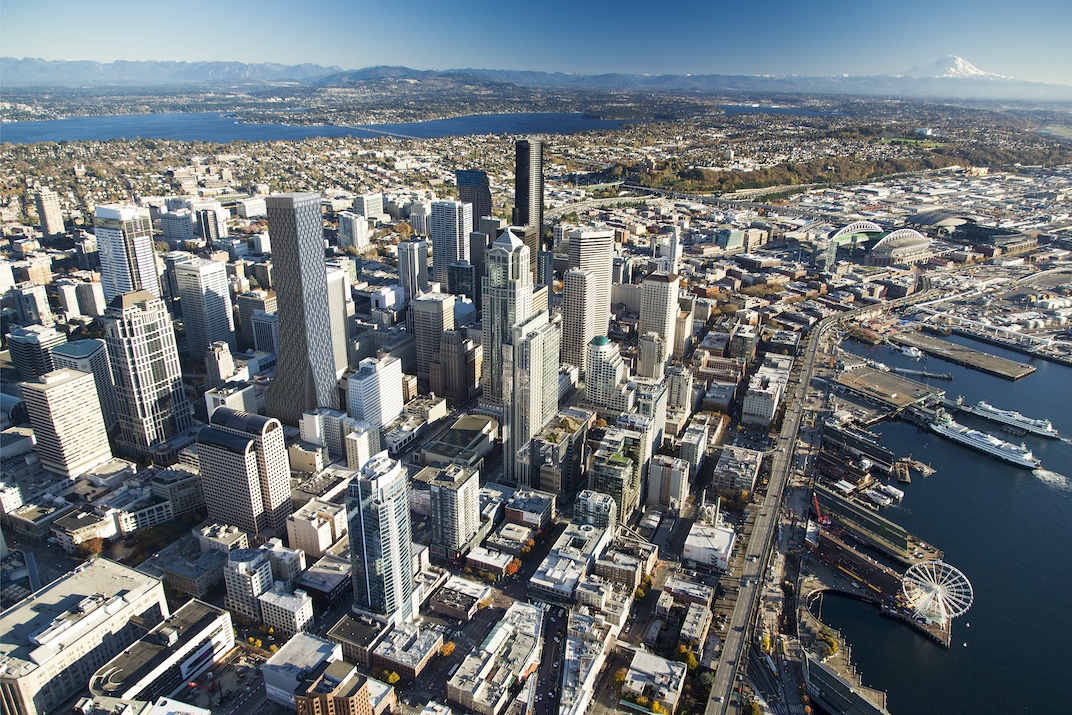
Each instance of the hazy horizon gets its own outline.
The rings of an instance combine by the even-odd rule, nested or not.
[[[763,7],[761,18],[752,8],[693,0],[668,0],[657,7],[632,1],[572,4],[554,0],[536,6],[507,3],[491,8],[471,0],[448,4],[416,0],[399,7],[341,0],[321,0],[300,6],[276,0],[251,5],[195,0],[180,5],[152,0],[85,3],[74,0],[5,0],[0,6],[0,45],[6,57],[110,62],[119,60],[312,64],[352,69],[383,65],[440,70],[463,68],[524,70],[594,74],[895,75],[954,54],[985,71],[1022,80],[1072,85],[1072,3],[1055,0],[1027,0],[1014,6],[995,0],[951,0],[939,3],[908,0],[894,7],[834,0],[811,6],[779,0]]]

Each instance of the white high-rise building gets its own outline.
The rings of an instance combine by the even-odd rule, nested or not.
[[[455,329],[455,296],[448,293],[427,293],[413,300],[410,305],[416,342],[417,357],[416,370],[418,379],[422,385],[430,384],[430,369],[432,364],[438,360],[444,331]]]
[[[31,325],[26,327],[13,327],[8,336],[8,344],[11,362],[23,378],[27,379],[47,373],[55,369],[51,354],[52,350],[66,343],[66,335],[55,328],[38,325]]]
[[[503,345],[509,342],[514,326],[530,317],[533,312],[532,279],[528,247],[508,227],[493,243],[485,255],[486,274],[482,280],[482,337],[483,357],[481,382],[483,387],[482,404],[492,409],[503,409]]]
[[[661,379],[664,375],[667,350],[663,337],[654,332],[648,332],[640,336],[638,344],[637,376],[646,378]]]
[[[353,208],[355,213],[365,218],[366,220],[371,219],[377,220],[384,214],[383,205],[383,195],[378,193],[374,194],[370,193],[356,196],[353,201]]]
[[[622,413],[630,411],[635,401],[635,393],[628,389],[629,372],[620,353],[619,347],[605,336],[597,336],[590,342],[588,352],[585,385],[585,401],[611,413],[615,412]]]
[[[290,464],[282,426],[276,419],[220,407],[213,412],[208,425],[200,430],[197,437],[199,462],[205,499],[209,517],[217,521],[235,526],[252,534],[281,531],[290,512]]]
[[[106,301],[110,304],[116,296],[133,291],[144,290],[156,297],[161,297],[161,288],[157,269],[152,232],[152,224],[148,209],[143,209],[130,205],[108,204],[95,206],[94,229],[101,265],[101,280]]]
[[[428,250],[428,243],[424,238],[401,242],[398,246],[399,279],[407,300],[411,300],[416,296],[429,290]]]
[[[56,370],[19,385],[36,441],[35,449],[45,470],[74,478],[112,458],[106,427],[99,406],[96,385],[92,374],[64,368]]]
[[[346,503],[349,516],[349,533],[355,608],[399,624],[410,620],[413,614],[412,600],[414,576],[411,554],[412,541],[406,472],[399,461],[392,459],[383,450],[361,468],[360,476],[349,483]]]
[[[455,201],[437,201],[432,204],[430,237],[431,235],[433,257],[432,280],[446,286],[448,282],[448,266],[452,263],[469,259],[469,236],[473,229],[472,204]]]
[[[81,309],[78,302],[77,289],[79,281],[68,279],[61,279],[54,282],[55,289],[60,301],[61,310],[68,319],[81,317]]]
[[[337,382],[338,378],[332,333],[332,320],[324,257],[324,245],[320,195],[315,193],[271,195],[266,200],[273,253],[274,280],[278,303],[284,309],[279,312],[279,347],[275,377],[266,395],[266,413],[289,425],[296,425],[304,411],[318,407],[339,408]]]
[[[338,237],[340,248],[353,248],[359,251],[365,250],[369,244],[369,230],[367,217],[348,211],[344,211],[338,214]]]
[[[186,331],[189,355],[193,359],[203,359],[209,346],[217,341],[226,343],[232,351],[236,349],[234,322],[228,277],[225,263],[197,258],[193,260],[175,264],[174,268]]]
[[[19,322],[23,325],[34,325],[51,326],[55,324],[55,320],[48,299],[45,286],[29,281],[25,281],[16,285],[12,293],[18,315]]]
[[[36,205],[39,221],[43,235],[47,238],[66,233],[57,194],[51,188],[43,188],[36,194]]]
[[[580,269],[571,269],[564,274],[562,312],[563,320],[562,362],[576,367],[583,372],[586,368],[587,345],[595,335],[594,307],[596,292],[596,282],[594,273]]]
[[[207,380],[210,388],[218,387],[234,375],[236,371],[230,344],[224,341],[216,341],[209,345],[205,353],[205,361]]]
[[[643,279],[641,289],[641,306],[638,332],[641,336],[651,332],[657,333],[663,340],[664,354],[660,362],[668,362],[675,340],[675,331],[678,314],[678,299],[680,280],[677,275],[663,272],[655,272],[648,275]]]
[[[53,365],[56,369],[65,368],[93,374],[95,382],[97,395],[106,429],[111,430],[118,422],[119,409],[113,373],[105,341],[98,339],[86,339],[65,343],[52,348],[51,353]]]
[[[615,252],[614,229],[604,226],[592,226],[574,229],[569,232],[568,243],[569,268],[589,271],[593,274],[594,296],[591,312],[593,337],[607,334],[610,314],[612,273]]]
[[[693,405],[693,376],[691,371],[683,365],[676,364],[670,366],[666,372],[668,395],[667,410],[691,412]]]
[[[351,417],[364,421],[378,429],[395,419],[402,413],[404,402],[402,392],[402,369],[401,362],[397,357],[387,356],[378,359],[366,358],[360,362],[358,370],[348,378],[348,410]]]
[[[440,469],[434,477],[428,481],[431,503],[432,543],[444,551],[443,556],[455,560],[480,528],[479,472],[473,468],[453,464]]]
[[[506,422],[504,433],[504,468],[506,480],[523,486],[532,486],[531,440],[554,416],[558,408],[558,378],[561,331],[560,319],[549,321],[547,313],[540,310],[527,321],[513,327],[511,342],[503,348],[503,393],[508,402],[504,407]]]
[[[226,588],[225,609],[260,624],[262,618],[259,596],[271,591],[273,583],[271,565],[266,552],[259,549],[247,549],[230,550],[224,570],[224,579]]]
[[[336,380],[342,377],[349,365],[348,347],[349,337],[349,316],[353,311],[352,299],[349,276],[345,270],[335,269],[329,269],[327,273],[327,289],[328,295],[332,351],[335,369]]]
[[[138,457],[148,457],[156,446],[191,427],[191,409],[186,397],[171,318],[163,301],[145,290],[121,294],[111,302],[104,319],[105,339],[113,372],[120,411],[119,418],[120,432],[116,442],[127,452]]]
[[[351,469],[360,469],[374,456],[381,451],[380,430],[367,422],[346,418],[353,422],[343,440],[347,467]]]
[[[80,311],[85,315],[95,317],[99,317],[103,316],[107,308],[107,302],[105,298],[102,284],[98,282],[80,282],[76,289]]]

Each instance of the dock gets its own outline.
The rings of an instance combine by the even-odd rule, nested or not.
[[[870,401],[892,409],[902,409],[912,405],[928,402],[945,397],[945,392],[925,384],[887,372],[868,367],[860,367],[840,373],[834,381],[837,386]]]
[[[925,378],[945,380],[953,381],[953,375],[950,373],[934,373],[923,370],[918,370],[906,368],[893,367],[891,370],[899,374],[916,376]]]
[[[926,543],[899,525],[880,515],[863,504],[845,498],[825,486],[816,485],[814,491],[824,515],[832,519],[831,532],[839,530],[904,565],[909,566],[922,561],[939,560],[944,556],[942,551]]]
[[[926,353],[959,365],[963,365],[993,375],[1016,381],[1036,371],[1034,366],[1010,360],[966,347],[935,337],[912,331],[893,334],[890,339],[898,345],[915,347]]]

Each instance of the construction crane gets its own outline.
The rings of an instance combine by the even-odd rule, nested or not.
[[[818,523],[822,526],[831,526],[831,521],[830,517],[822,513],[818,501],[817,494],[813,492],[813,501],[816,512]]]

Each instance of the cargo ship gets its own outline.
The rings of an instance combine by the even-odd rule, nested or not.
[[[959,409],[974,415],[1040,436],[1057,439],[1061,437],[1048,420],[1027,418],[1017,411],[999,409],[981,400],[974,406],[965,404],[962,397],[958,397],[956,404]]]
[[[974,449],[991,455],[1009,463],[1025,468],[1032,469],[1040,467],[1041,463],[1025,445],[1017,445],[1003,441],[992,435],[968,428],[955,422],[946,412],[940,411],[937,420],[930,425],[931,430],[952,440]]]

